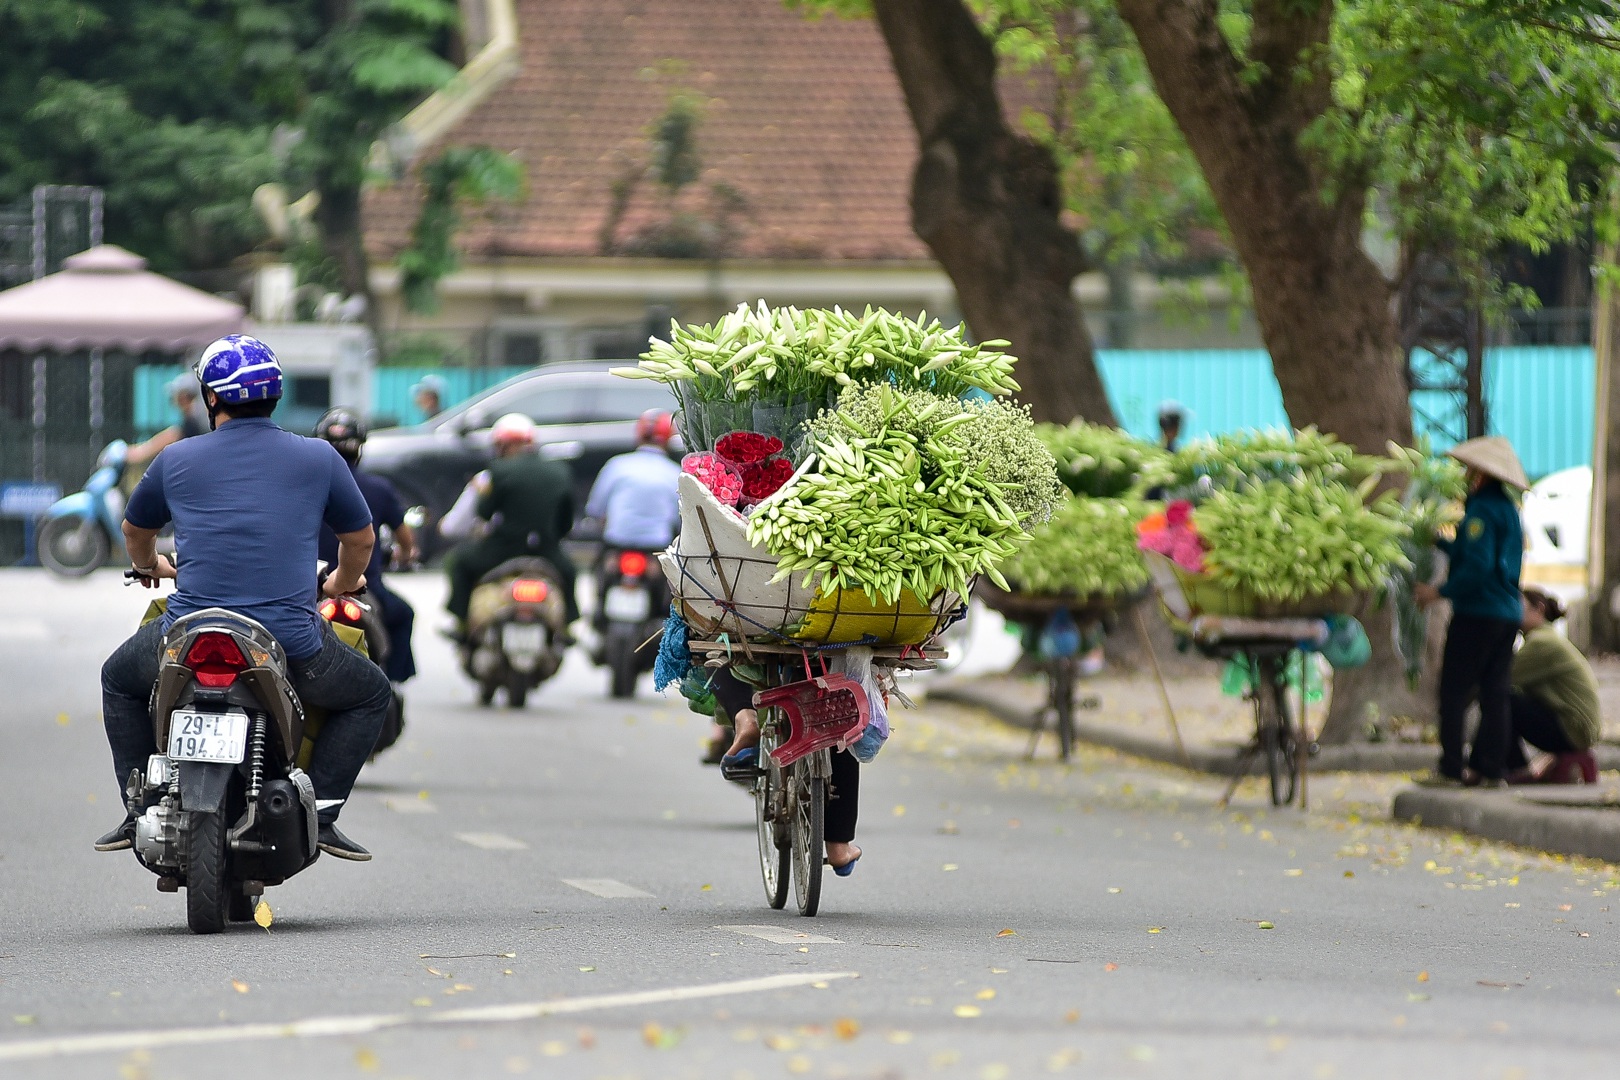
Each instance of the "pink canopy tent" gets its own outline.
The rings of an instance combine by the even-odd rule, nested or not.
[[[202,347],[218,337],[243,329],[244,308],[144,269],[147,260],[114,245],[101,245],[65,259],[62,271],[0,293],[0,349],[67,352],[83,349],[180,352]]]

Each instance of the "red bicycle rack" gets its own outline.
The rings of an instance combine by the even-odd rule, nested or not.
[[[789,717],[790,737],[770,753],[778,767],[785,768],[801,758],[825,748],[845,749],[859,739],[870,719],[870,706],[867,694],[860,684],[846,675],[832,673],[756,692],[754,698],[756,707],[780,707]]]

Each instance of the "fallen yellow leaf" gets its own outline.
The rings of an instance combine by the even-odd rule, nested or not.
[[[246,982],[239,980],[232,980],[232,987],[240,994],[247,994],[251,987]]]
[[[1104,966],[1105,972],[1112,972],[1118,970],[1118,964],[1113,962],[1107,962]]]
[[[1304,872],[1303,869],[1297,868],[1292,868],[1285,870],[1285,876],[1296,877],[1302,876]]]
[[[771,1034],[764,1039],[764,1045],[770,1050],[784,1052],[795,1050],[799,1045],[797,1040],[791,1036],[778,1034]]]
[[[885,1037],[888,1042],[895,1045],[906,1045],[913,1041],[913,1033],[903,1030],[891,1030]],[[1617,990],[1617,994],[1620,994],[1620,990]]]
[[[34,1024],[36,1019],[33,1015],[25,1014],[14,1014],[12,1017],[13,1022],[19,1025],[30,1025]]]
[[[902,804],[898,804],[893,807],[893,815],[897,817],[901,817],[905,815],[906,811],[906,807]]]
[[[953,863],[947,863],[942,866],[942,870],[946,872],[950,872],[958,870],[959,866]]]
[[[702,884],[700,891],[712,891],[713,887],[712,884]]]
[[[567,1048],[564,1043],[557,1041],[547,1041],[541,1045],[541,1051],[544,1056],[551,1057],[559,1057],[567,1053]]]
[[[996,991],[991,988],[984,988],[977,992],[975,996],[978,1000],[985,1001],[994,999],[996,996]]]
[[[1257,928],[1264,930],[1270,930],[1275,928],[1274,923],[1263,920],[1257,923]]]
[[[69,713],[64,712],[59,712],[56,718],[57,724],[64,727],[69,725],[70,721]]]
[[[356,1066],[361,1070],[367,1072],[373,1072],[379,1070],[380,1062],[376,1054],[368,1048],[362,1047],[356,1050],[354,1057]]]
[[[577,969],[581,972],[584,973],[594,972],[596,970],[594,966],[582,966]]]
[[[1420,971],[1417,975],[1417,982],[1427,982],[1430,978],[1429,973],[1426,971]]]
[[[1162,932],[1163,928],[1161,927],[1149,927],[1147,930],[1148,933],[1153,934],[1158,934]]]
[[[1068,1023],[1075,1023],[1079,1021],[1081,1014],[1078,1009],[1073,1009],[1065,1014],[1064,1020]]]
[[[808,1074],[813,1066],[811,1061],[808,1057],[801,1055],[796,1055],[786,1063],[786,1067],[789,1072],[798,1075]]]
[[[1004,937],[1016,936],[1016,931],[1009,928],[1005,928],[998,932],[996,936],[999,938]]]
[[[255,924],[268,931],[274,920],[272,909],[267,902],[261,899],[255,908],[254,917]]]
[[[412,1000],[412,1005],[418,1007],[431,1007],[434,1001],[428,997],[419,997]]]
[[[834,1023],[833,1028],[836,1037],[845,1041],[852,1040],[858,1036],[861,1030],[860,1022],[852,1018],[838,1018]]]
[[[982,1011],[978,1006],[966,1004],[954,1006],[953,1013],[957,1018],[976,1018],[982,1015]]]

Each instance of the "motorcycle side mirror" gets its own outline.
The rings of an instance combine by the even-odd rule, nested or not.
[[[403,516],[403,523],[413,530],[420,530],[426,525],[426,510],[421,504],[407,508]]]

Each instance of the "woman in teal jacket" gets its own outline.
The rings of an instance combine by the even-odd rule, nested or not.
[[[1449,559],[1448,580],[1438,588],[1422,582],[1414,588],[1419,601],[1426,604],[1444,596],[1453,606],[1446,639],[1439,687],[1439,734],[1442,754],[1431,783],[1502,786],[1511,730],[1510,708],[1514,645],[1524,610],[1519,584],[1524,541],[1518,509],[1506,486],[1524,489],[1529,485],[1510,443],[1503,437],[1472,438],[1454,447],[1449,455],[1466,466],[1469,491],[1465,515],[1452,540],[1439,542]],[[1464,768],[1464,724],[1467,707],[1477,696],[1482,717]]]

